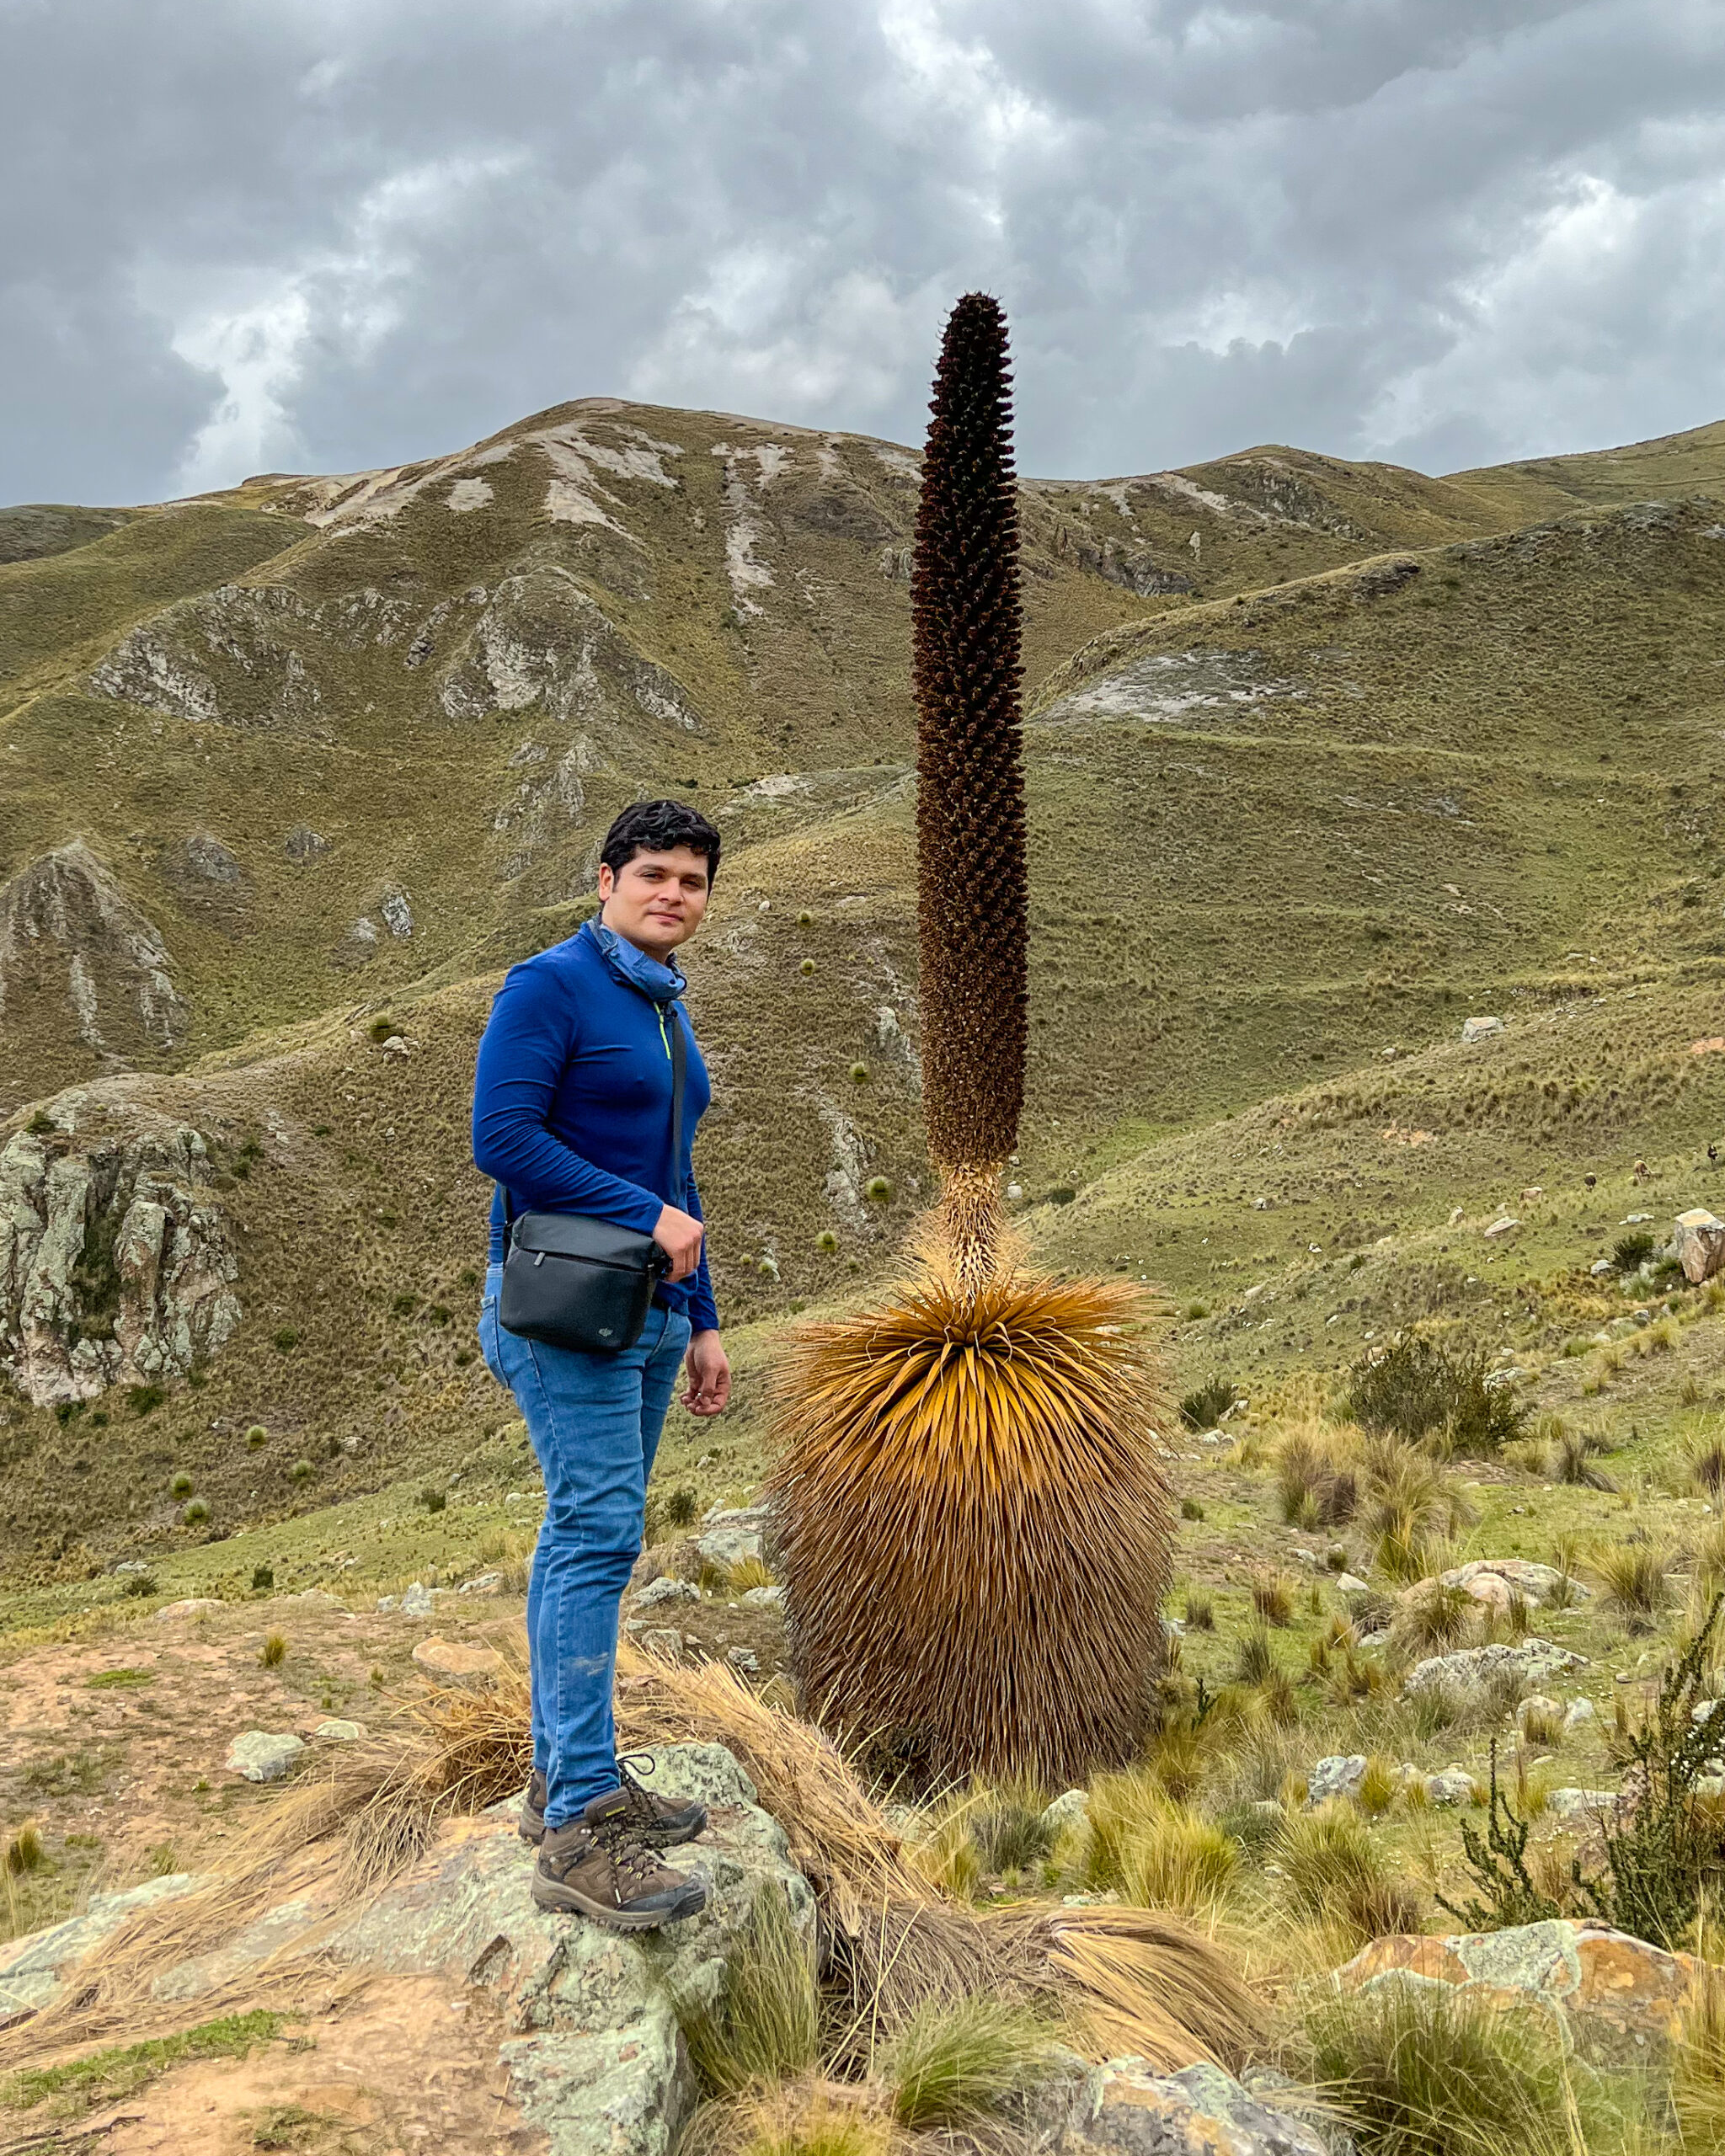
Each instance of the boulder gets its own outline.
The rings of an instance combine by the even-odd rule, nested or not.
[[[1582,1696],[1572,1701],[1565,1711],[1563,1730],[1566,1735],[1596,1720],[1596,1710],[1592,1701]]]
[[[1584,1667],[1586,1659],[1536,1636],[1515,1644],[1496,1643],[1428,1657],[1415,1664],[1404,1680],[1404,1692],[1413,1695],[1429,1689],[1476,1689],[1501,1683],[1540,1684],[1569,1669]]]
[[[1335,1797],[1351,1796],[1357,1791],[1367,1769],[1366,1755],[1329,1755],[1315,1762],[1307,1773],[1307,1806],[1311,1808]]]
[[[1503,1239],[1513,1235],[1522,1225],[1518,1219],[1507,1215],[1499,1217],[1484,1229],[1483,1233],[1487,1239]]]
[[[1725,1271],[1725,1223],[1705,1209],[1696,1208],[1677,1215],[1674,1251],[1687,1281],[1696,1285]]]
[[[494,1648],[448,1641],[435,1635],[420,1641],[413,1649],[412,1658],[415,1664],[438,1682],[467,1689],[483,1689],[493,1683],[504,1667],[501,1655]]]
[[[696,1546],[702,1561],[716,1566],[734,1566],[750,1560],[762,1561],[767,1523],[766,1509],[761,1506],[718,1511],[708,1515]]]
[[[1071,1788],[1055,1798],[1042,1812],[1042,1826],[1055,1840],[1070,1828],[1082,1827],[1088,1823],[1090,1814],[1088,1792],[1081,1788]]]
[[[1463,1044],[1472,1045],[1502,1035],[1505,1032],[1504,1022],[1499,1017],[1485,1015],[1470,1017],[1464,1022],[1461,1036]]]
[[[318,1723],[312,1732],[312,1739],[330,1742],[350,1742],[363,1739],[367,1733],[365,1726],[356,1721],[344,1718],[333,1717]]]
[[[671,1577],[663,1577],[651,1582],[634,1596],[631,1607],[637,1613],[681,1602],[699,1602],[699,1591],[692,1582]]]
[[[403,1593],[398,1606],[402,1614],[418,1619],[431,1616],[435,1607],[431,1590],[422,1582],[415,1581]]]
[[[254,1729],[236,1737],[228,1748],[225,1763],[228,1770],[254,1783],[272,1783],[284,1779],[307,1748],[303,1740],[296,1734],[268,1732]]]
[[[176,1873],[160,1876],[127,1891],[95,1896],[83,1913],[44,1930],[0,1945],[0,2027],[13,2017],[41,2010],[56,1999],[66,1974],[136,1911],[186,1895],[202,1883],[192,1875]]]
[[[1425,1778],[1425,1788],[1428,1802],[1434,1806],[1442,1808],[1473,1804],[1478,1793],[1479,1786],[1471,1771],[1458,1764],[1453,1764],[1443,1770]]]
[[[209,1598],[192,1598],[180,1600],[162,1606],[154,1613],[158,1620],[177,1620],[202,1616],[220,1609],[224,1606],[219,1599]]]
[[[685,1642],[683,1633],[673,1627],[659,1627],[643,1630],[638,1636],[638,1642],[644,1652],[659,1659],[676,1660],[681,1656]]]
[[[1474,1598],[1497,1608],[1507,1608],[1513,1591],[1532,1606],[1543,1604],[1567,1577],[1555,1566],[1514,1557],[1486,1557],[1445,1571],[1440,1577],[1443,1586],[1461,1586]],[[1574,1600],[1584,1599],[1589,1591],[1571,1578],[1568,1589]]]
[[[1614,1811],[1617,1802],[1617,1791],[1567,1786],[1549,1790],[1545,1806],[1548,1816],[1562,1820],[1585,1819]]]
[[[1602,1924],[1557,1919],[1482,1935],[1379,1939],[1336,1973],[1335,1983],[1344,1990],[1370,1989],[1386,1983],[1448,1984],[1498,2005],[1536,2004],[1559,2019],[1583,2059],[1605,2067],[1646,2063],[1673,2038],[1696,1966],[1693,1956],[1664,1951]]]
[[[744,1607],[775,1609],[781,1608],[784,1600],[784,1589],[781,1584],[774,1583],[747,1589],[740,1598]]]
[[[722,1747],[681,1744],[654,1749],[649,1787],[707,1801],[713,1817],[702,1838],[675,1853],[678,1867],[700,1874],[708,1888],[706,1909],[660,1933],[636,1937],[537,1910],[528,1893],[534,1855],[517,1837],[513,1801],[478,1818],[453,1822],[428,1855],[322,1942],[337,1959],[397,1974],[452,1974],[492,1993],[512,2032],[499,2051],[512,2099],[546,2137],[549,2156],[667,2156],[698,2095],[680,2039],[673,1997],[697,2004],[717,2002],[729,1945],[762,1892],[782,1892],[797,1929],[813,1949],[816,1911],[812,1889],[792,1863],[783,1831],[753,1803],[754,1787]]]
[[[1113,2060],[1091,2074],[1058,2144],[1065,2156],[1329,2156],[1328,2145],[1307,2123],[1279,2109],[1215,2066],[1200,2063],[1169,2076],[1156,2076],[1141,2058]]]

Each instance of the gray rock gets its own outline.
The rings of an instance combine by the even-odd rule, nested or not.
[[[1045,1830],[1055,1838],[1070,1828],[1087,1825],[1090,1815],[1088,1792],[1082,1788],[1072,1788],[1063,1792],[1051,1801],[1042,1814],[1042,1823]]]
[[[302,1739],[292,1733],[273,1733],[255,1730],[238,1736],[229,1746],[225,1762],[227,1769],[254,1783],[269,1783],[284,1780],[307,1748]]]
[[[1570,1703],[1564,1715],[1563,1729],[1566,1735],[1596,1719],[1596,1711],[1593,1701],[1583,1697],[1576,1699]]]
[[[1586,1599],[1589,1591],[1555,1566],[1514,1557],[1489,1557],[1475,1560],[1447,1571],[1440,1576],[1442,1585],[1463,1587],[1474,1598],[1505,1607],[1512,1589],[1530,1605],[1543,1604],[1568,1577],[1569,1592],[1574,1600]],[[1491,1584],[1501,1581],[1501,1588]]]
[[[775,1887],[784,1895],[798,1930],[813,1952],[816,1915],[813,1892],[791,1861],[783,1831],[752,1803],[753,1786],[722,1747],[694,1745],[656,1748],[648,1787],[699,1797],[714,1808],[707,1834],[676,1854],[678,1867],[700,1874],[708,1891],[702,1913],[657,1934],[635,1937],[536,1909],[527,1890],[535,1856],[517,1838],[513,1801],[446,1836],[414,1868],[322,1942],[337,1959],[403,1974],[451,1974],[493,1992],[516,2035],[500,2047],[512,2097],[547,2137],[551,2156],[667,2156],[697,2098],[680,2039],[673,1998],[709,2005],[718,1999],[727,1953],[759,1895]]]
[[[155,1612],[156,1620],[171,1621],[202,1616],[221,1609],[224,1606],[219,1599],[210,1598],[190,1598],[163,1605]]]
[[[760,1667],[759,1659],[753,1651],[741,1646],[733,1646],[727,1652],[726,1659],[730,1666],[743,1673],[756,1673]]]
[[[652,1582],[635,1595],[631,1606],[637,1613],[675,1604],[699,1601],[699,1590],[690,1582],[670,1577],[664,1577]]]
[[[1561,1703],[1546,1694],[1533,1694],[1525,1697],[1518,1703],[1515,1717],[1518,1730],[1524,1730],[1528,1720],[1533,1716],[1556,1716],[1562,1714]]]
[[[696,1546],[702,1561],[717,1566],[729,1566],[763,1558],[767,1517],[765,1508],[755,1507],[709,1513]]]
[[[350,1719],[332,1717],[318,1724],[312,1732],[313,1739],[331,1742],[350,1742],[360,1740],[367,1734],[365,1726]]]
[[[1348,1572],[1344,1571],[1334,1577],[1333,1586],[1338,1592],[1345,1594],[1365,1593],[1372,1591],[1370,1583]]]
[[[416,1581],[410,1584],[402,1595],[399,1605],[401,1614],[409,1618],[420,1619],[431,1617],[435,1610],[432,1591],[422,1582]]]
[[[1466,1769],[1458,1765],[1452,1766],[1427,1777],[1425,1785],[1428,1800],[1431,1805],[1441,1808],[1473,1803],[1477,1787],[1474,1776]]]
[[[1676,1219],[1674,1252],[1687,1281],[1696,1285],[1725,1271],[1725,1224],[1706,1209],[1696,1208],[1680,1214]]]
[[[1315,1762],[1307,1774],[1308,1805],[1313,1806],[1333,1798],[1354,1795],[1367,1769],[1365,1755],[1329,1755]]]
[[[1327,2145],[1306,2122],[1277,2109],[1215,2065],[1198,2064],[1168,2076],[1156,2076],[1141,2058],[1113,2060],[1089,2077],[1076,2116],[1071,2117],[1060,2145],[1064,2156],[1093,2151],[1107,2156],[1332,2156]]]
[[[235,1980],[307,1933],[323,1911],[311,1898],[302,1897],[276,1906],[244,1927],[224,1945],[208,1953],[172,1966],[150,1984],[151,1996],[165,2001],[181,2002],[197,1999]]]
[[[1462,1043],[1470,1045],[1500,1036],[1505,1032],[1504,1022],[1497,1016],[1477,1016],[1464,1021],[1461,1035]]]
[[[1617,1801],[1617,1791],[1567,1786],[1548,1791],[1546,1811],[1553,1817],[1567,1820],[1612,1811]]]
[[[462,1583],[458,1591],[461,1594],[494,1594],[499,1591],[503,1577],[502,1572],[494,1571],[483,1573]]]
[[[676,1659],[681,1654],[685,1644],[684,1636],[678,1629],[667,1627],[643,1629],[639,1635],[639,1643],[645,1652],[661,1659]]]
[[[130,1890],[93,1897],[85,1912],[43,1930],[0,1945],[0,2022],[13,2014],[40,2010],[56,1999],[66,1974],[137,1910],[189,1894],[203,1882],[193,1875],[177,1873],[158,1877]]]
[[[1567,1670],[1586,1666],[1584,1658],[1537,1636],[1513,1645],[1500,1642],[1425,1658],[1416,1664],[1404,1680],[1404,1692],[1412,1695],[1430,1689],[1474,1690],[1500,1683],[1540,1684]]]
[[[1590,1275],[1596,1278],[1610,1275],[1616,1270],[1613,1259],[1603,1257],[1594,1262],[1589,1269]]]
[[[773,1583],[747,1589],[740,1599],[745,1607],[765,1609],[779,1609],[785,1600],[782,1585]]]
[[[314,861],[329,851],[329,841],[302,822],[295,826],[288,834],[284,842],[284,851],[289,859],[301,865]]]

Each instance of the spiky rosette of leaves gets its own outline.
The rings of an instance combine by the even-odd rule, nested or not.
[[[1025,1067],[1028,904],[1022,740],[1018,534],[1007,328],[998,302],[975,292],[956,303],[947,325],[930,407],[912,577],[913,681],[918,715],[918,900],[926,1123],[931,1156],[943,1171],[994,1170],[1015,1147]],[[948,1225],[963,1237],[974,1191]]]
[[[771,1486],[780,1523],[790,1641],[807,1711],[843,1732],[888,1739],[933,1779],[1023,1774],[1057,1788],[1132,1757],[1143,1737],[1163,1647],[1158,1611],[1170,1571],[1167,1500],[1153,1431],[1166,1406],[1156,1374],[1132,1327],[1140,1305],[1127,1283],[1059,1280],[1010,1268],[973,1291],[935,1268],[886,1305],[797,1336],[775,1380],[782,1453]]]

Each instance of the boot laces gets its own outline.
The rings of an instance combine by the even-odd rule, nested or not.
[[[637,1772],[649,1775],[656,1771],[656,1762],[650,1753],[617,1755],[615,1764],[620,1785],[628,1800],[632,1819],[638,1826],[649,1827],[656,1824],[658,1815],[652,1798],[636,1778]]]
[[[627,1883],[646,1885],[662,1869],[655,1854],[641,1839],[633,1819],[606,1822],[591,1829],[594,1840],[610,1863],[613,1876],[620,1888]]]

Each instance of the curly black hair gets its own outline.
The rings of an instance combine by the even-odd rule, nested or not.
[[[611,825],[601,851],[600,861],[616,873],[640,852],[665,852],[682,845],[707,858],[709,889],[716,878],[722,846],[721,835],[714,825],[695,808],[670,798],[635,803],[620,813]]]

